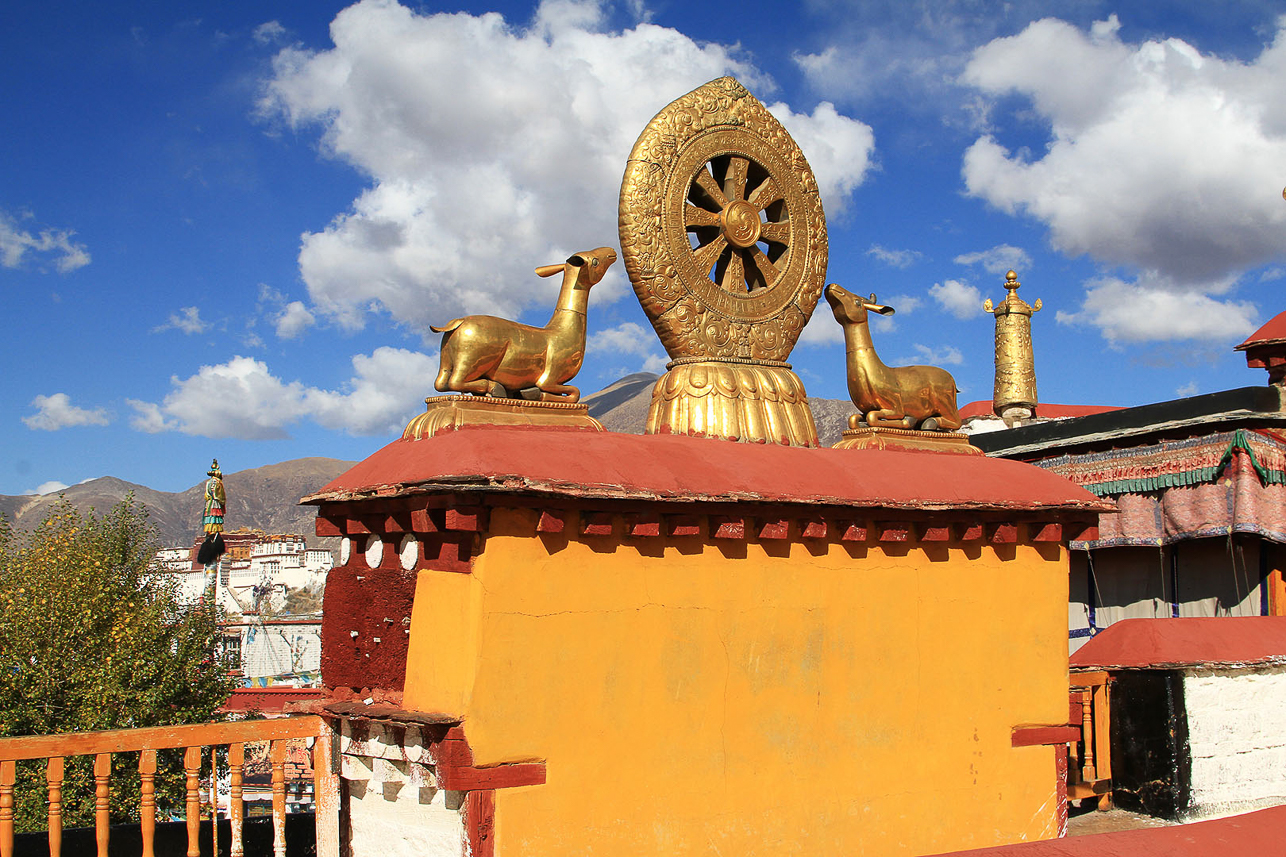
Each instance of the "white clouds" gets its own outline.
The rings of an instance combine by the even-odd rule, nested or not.
[[[830,102],[820,102],[811,115],[794,113],[786,104],[778,102],[768,107],[800,146],[818,182],[824,209],[828,216],[836,216],[844,211],[851,193],[860,185],[871,165],[871,157],[875,147],[873,130],[862,122],[840,115]]]
[[[199,308],[194,306],[180,308],[180,313],[171,313],[166,323],[153,328],[154,333],[172,329],[176,329],[186,334],[191,335],[202,333],[209,328],[209,324],[201,319],[199,313]]]
[[[420,332],[453,316],[476,312],[513,316],[531,304],[549,303],[558,284],[533,279],[530,268],[615,239],[620,174],[634,139],[655,112],[676,96],[720,75],[732,73],[763,94],[771,85],[731,47],[697,43],[675,30],[644,24],[622,32],[602,32],[602,9],[594,2],[545,2],[529,29],[511,27],[499,14],[417,14],[389,0],[367,0],[339,13],[330,27],[335,48],[315,53],[288,48],[279,53],[261,105],[264,115],[282,117],[293,126],[320,126],[324,151],[370,176],[374,183],[322,231],[303,235],[299,264],[314,310],[349,328],[360,328],[368,311],[383,311]],[[824,205],[837,212],[866,172],[872,143],[870,129],[822,103],[811,115],[795,114],[782,104],[772,107],[801,144],[821,183]],[[594,299],[605,303],[626,292],[620,274],[598,285]]]
[[[1240,341],[1256,328],[1257,310],[1251,303],[1215,300],[1196,291],[1178,292],[1165,281],[1158,287],[1155,279],[1145,276],[1138,282],[1128,282],[1117,278],[1105,277],[1088,283],[1086,296],[1079,312],[1060,311],[1055,315],[1058,323],[1087,323],[1099,328],[1105,338],[1114,343],[1126,343],[1188,339],[1234,342]]]
[[[630,355],[643,358],[642,364],[636,369],[624,369],[612,371],[625,373],[637,371],[659,373],[664,372],[669,358],[659,350],[657,336],[653,330],[633,322],[623,322],[615,327],[599,331],[587,337],[586,353],[605,353],[619,356]]]
[[[438,370],[438,356],[385,346],[378,348],[370,355],[355,355],[352,360],[355,373],[340,392],[308,388],[304,398],[304,409],[322,426],[363,435],[399,433],[413,415],[423,410],[426,395],[437,395],[433,388],[433,382]]]
[[[137,413],[131,423],[136,429],[148,432],[171,430],[208,437],[230,437],[254,440],[288,438],[287,426],[307,418],[328,429],[341,429],[352,434],[387,434],[399,431],[421,406],[437,371],[437,357],[390,347],[380,347],[370,354],[353,356],[354,375],[339,391],[308,387],[298,381],[286,382],[272,374],[265,362],[239,355],[220,365],[202,366],[198,373],[185,379],[171,378],[173,388],[160,405],[130,400]]]
[[[909,314],[918,308],[923,302],[921,298],[915,296],[903,294],[892,295],[882,301],[888,306],[893,307],[896,313],[903,315]]]
[[[913,346],[924,360],[931,365],[961,365],[965,362],[962,352],[954,346],[946,345],[934,348],[917,344]]]
[[[64,428],[85,425],[107,425],[111,420],[104,408],[85,409],[72,405],[68,395],[60,392],[49,396],[37,395],[31,404],[36,408],[36,413],[21,419],[32,430],[54,431]]]
[[[73,230],[44,229],[35,234],[19,227],[17,220],[0,210],[0,264],[8,268],[17,268],[22,265],[26,256],[52,254],[54,268],[60,273],[68,273],[90,264],[91,258],[86,246],[71,240],[75,234]]]
[[[923,254],[914,250],[904,250],[890,249],[874,243],[866,252],[866,255],[871,256],[882,262],[896,268],[905,268],[909,267],[921,259]]]
[[[256,312],[270,321],[280,339],[295,339],[316,323],[316,315],[301,301],[297,300],[288,302],[285,295],[265,284],[260,283]],[[244,339],[248,347],[258,347],[264,343],[256,336],[249,334]]]
[[[823,346],[843,342],[843,328],[836,321],[828,305],[822,300],[803,329],[798,340],[798,346]]]
[[[287,34],[286,28],[274,19],[256,26],[252,32],[252,37],[257,43],[264,45],[283,42]]]
[[[56,493],[66,490],[69,486],[57,480],[52,480],[41,484],[34,489],[26,493],[32,495],[44,495]]]
[[[177,428],[177,423],[172,420],[167,420],[157,404],[127,398],[126,403],[136,411],[135,415],[131,419],[130,424],[133,429],[147,433],[152,434]]]
[[[942,308],[957,318],[964,320],[974,317],[982,310],[983,299],[980,291],[975,287],[959,280],[948,279],[929,288],[929,292]]]
[[[293,339],[315,323],[315,317],[305,306],[301,301],[296,300],[287,304],[276,320],[275,329],[279,338],[286,339]]]
[[[956,264],[967,265],[981,264],[984,269],[990,273],[1003,275],[1010,270],[1023,271],[1032,265],[1031,257],[1023,249],[1002,243],[987,250],[958,255],[953,260]]]
[[[898,364],[932,365],[936,366],[959,365],[964,364],[964,356],[960,349],[950,345],[941,345],[937,347],[926,346],[915,342],[912,346],[916,353],[914,358],[898,361]]]
[[[994,40],[976,51],[962,78],[988,95],[1025,94],[1050,129],[1051,141],[1038,159],[1012,153],[993,137],[979,138],[965,153],[963,172],[968,192],[1011,214],[1022,212],[1046,224],[1054,247],[1071,255],[1086,254],[1101,263],[1155,272],[1153,286],[1177,295],[1188,284],[1212,293],[1240,272],[1280,256],[1286,234],[1286,209],[1280,197],[1281,164],[1286,162],[1286,29],[1251,63],[1203,55],[1179,39],[1131,44],[1120,42],[1115,18],[1097,25],[1088,34],[1053,18],[1035,22],[1016,36]]]

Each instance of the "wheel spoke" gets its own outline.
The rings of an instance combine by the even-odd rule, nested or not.
[[[720,222],[719,214],[689,203],[685,203],[684,212],[684,222],[686,227],[693,227],[718,226]]]
[[[728,201],[718,184],[708,170],[703,167],[697,173],[694,179],[694,183],[700,187],[711,200],[721,208],[726,207]]]
[[[754,247],[749,250],[750,260],[752,267],[751,274],[748,278],[751,282],[751,291],[773,285],[777,279],[780,272],[773,263],[760,248]]]
[[[790,230],[789,226],[789,222],[771,222],[762,224],[760,231],[760,236],[762,240],[778,244],[788,244],[789,234]]]
[[[726,239],[721,235],[709,243],[693,251],[697,266],[703,275],[708,277],[712,268],[727,245]]]
[[[732,156],[729,161],[723,185],[724,193],[728,200],[740,200],[745,198],[745,194],[749,162],[746,158]]]
[[[762,210],[773,203],[783,199],[784,195],[773,178],[769,177],[749,194],[748,201]]]
[[[734,294],[745,295],[747,287],[745,276],[744,259],[741,251],[734,249],[731,254],[720,280],[720,285],[724,290]]]

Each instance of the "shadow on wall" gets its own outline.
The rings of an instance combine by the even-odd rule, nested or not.
[[[308,857],[314,856],[316,833],[313,813],[293,813],[286,816],[285,830],[287,854]],[[271,816],[245,818],[243,826],[244,857],[270,857],[273,852],[273,832]],[[185,821],[157,823],[155,830],[154,857],[184,857],[187,853],[187,834]],[[108,857],[135,857],[142,853],[141,827],[135,823],[110,827]],[[95,829],[91,828],[69,828],[62,831],[62,853],[73,855],[96,853]],[[47,833],[41,832],[15,835],[14,857],[46,857],[49,853]],[[219,855],[230,854],[231,834],[230,821],[219,819]],[[199,838],[201,854],[213,854],[210,819],[204,819],[201,824]]]

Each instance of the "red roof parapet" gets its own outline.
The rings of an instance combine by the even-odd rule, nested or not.
[[[1244,666],[1266,664],[1286,664],[1286,616],[1180,618],[1160,619],[1142,618],[1121,620],[1094,637],[1071,656],[1070,667],[1087,669],[1158,669],[1206,666]]]
[[[1286,805],[1220,819],[1166,827],[1125,831],[955,852],[936,857],[1242,857],[1246,855],[1265,855],[1281,853],[1282,830],[1286,828]]]
[[[314,504],[437,493],[510,495],[679,503],[756,503],[817,505],[879,509],[1028,511],[1093,514],[1115,508],[1061,477],[1020,462],[972,456],[875,449],[803,449],[774,445],[735,444],[673,435],[633,435],[562,430],[486,427],[449,432],[416,442],[394,441],[302,501]]]

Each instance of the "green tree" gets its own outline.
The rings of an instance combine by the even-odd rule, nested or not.
[[[156,536],[146,512],[129,497],[106,513],[83,515],[63,499],[30,534],[17,533],[0,518],[0,737],[180,724],[211,721],[232,690],[233,681],[215,653],[219,638],[218,615],[211,597],[195,605],[182,603],[174,583],[155,569]],[[64,822],[67,827],[93,824],[92,757],[68,758],[64,791]],[[46,813],[43,763],[21,763],[15,810],[19,830],[44,830]],[[115,822],[138,817],[137,753],[114,757],[112,784],[112,815]],[[158,809],[177,810],[182,804],[181,763],[176,771],[177,752],[163,754],[157,781]]]

